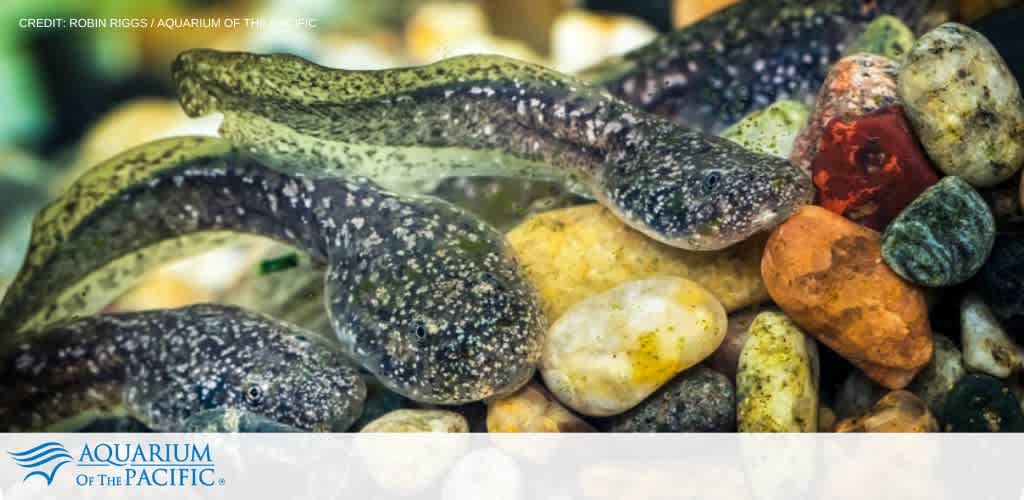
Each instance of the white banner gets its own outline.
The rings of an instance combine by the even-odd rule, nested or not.
[[[278,499],[295,498],[374,500],[381,499],[507,500],[634,499],[895,499],[993,499],[1024,500],[1024,475],[1020,471],[1020,458],[1024,453],[1024,435],[834,435],[536,434],[532,435],[454,434],[215,435],[203,434],[5,434],[0,439],[4,457],[0,466],[0,499],[158,498]]]

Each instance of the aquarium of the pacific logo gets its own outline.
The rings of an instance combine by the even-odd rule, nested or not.
[[[18,466],[28,470],[22,481],[26,481],[37,476],[45,480],[48,485],[52,483],[56,474],[63,466],[72,461],[72,456],[61,443],[54,441],[49,441],[26,450],[11,452],[7,452]]]
[[[15,464],[26,471],[22,481],[43,480],[50,486],[60,474],[73,476],[74,484],[81,487],[101,486],[106,487],[132,487],[143,486],[166,487],[211,487],[225,484],[225,480],[219,476],[208,444],[187,442],[164,442],[142,443],[116,442],[85,443],[79,452],[72,452],[58,441],[49,441],[24,450],[7,451]],[[61,470],[74,469],[68,473]]]

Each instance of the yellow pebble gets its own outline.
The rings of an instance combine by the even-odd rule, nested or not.
[[[573,304],[627,282],[657,276],[675,276],[689,279],[712,293],[729,312],[766,301],[768,295],[761,280],[760,260],[766,238],[761,235],[722,251],[692,252],[673,248],[655,241],[628,227],[601,205],[592,204],[551,211],[532,216],[508,233],[508,240],[517,253],[528,277],[538,291],[550,322],[556,320]],[[683,296],[691,291],[683,291],[678,300],[694,300]]]

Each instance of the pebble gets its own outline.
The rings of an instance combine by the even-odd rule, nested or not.
[[[938,176],[915,138],[900,106],[888,106],[849,120],[838,118],[828,121],[818,145],[818,152],[812,162],[812,179],[817,189],[817,203],[859,224],[881,231],[906,207],[926,189],[938,181]]]
[[[737,2],[737,0],[673,0],[673,27],[677,29],[683,28],[692,24],[704,18],[713,13],[729,6]]]
[[[729,377],[731,380],[735,380],[741,352],[749,337],[749,327],[760,313],[766,310],[776,310],[776,309],[756,306],[729,314],[725,338],[717,350],[705,360],[704,364],[710,368]]]
[[[834,410],[837,418],[842,419],[860,416],[868,412],[888,391],[874,382],[859,370],[852,370],[837,391],[834,398]]]
[[[507,397],[489,401],[487,405],[486,427],[488,432],[518,433],[523,432],[594,432],[593,427],[560,404],[549,391],[537,382],[532,382],[515,393]]]
[[[818,432],[833,432],[837,420],[834,412],[829,406],[820,406],[818,410]]]
[[[774,230],[767,245],[762,263],[762,274],[771,297],[790,318],[805,331],[863,370],[873,380],[890,389],[904,388],[932,356],[931,332],[924,295],[921,291],[903,280],[885,265],[881,258],[881,236],[876,232],[856,224],[821,207],[803,206],[786,222]]]
[[[498,53],[524,60],[532,61],[539,60],[538,56],[524,43],[494,36],[482,6],[476,3],[424,3],[418,7],[405,25],[404,34],[406,52],[411,59],[418,63],[429,63],[444,58],[463,53]]]
[[[561,0],[527,0],[520,2],[508,2],[504,0],[481,0],[478,4],[482,7],[487,19],[487,23],[496,35],[527,43],[530,48],[540,53],[547,53],[551,45],[553,33],[553,24],[558,17],[569,8],[570,4]]]
[[[764,312],[757,316],[750,327],[749,338],[741,353],[737,377],[738,406],[737,411],[738,428],[742,432],[813,432],[817,431],[819,369],[815,342],[808,337],[784,313]]]
[[[801,102],[788,100],[780,100],[766,108],[755,111],[745,117],[739,122],[723,131],[721,136],[739,144],[747,149],[784,158],[788,158],[791,154],[796,137],[807,121],[810,113],[808,107]]]
[[[982,196],[960,177],[950,176],[944,178],[919,196],[886,228],[883,238],[882,255],[888,265],[903,278],[924,286],[939,287],[963,283],[975,275],[986,261],[994,243],[996,229],[994,216]]]
[[[919,373],[908,387],[909,390],[926,402],[934,415],[941,415],[947,395],[955,385],[966,373],[961,352],[951,339],[943,335],[935,334],[933,338],[934,352],[932,360]]]
[[[559,400],[575,411],[590,416],[609,416],[621,413],[636,405],[677,374],[703,360],[718,347],[724,338],[727,320],[725,309],[709,292],[693,281],[675,277],[661,277],[630,282],[589,298],[573,306],[552,325],[545,339],[540,370],[546,385]]]
[[[1009,388],[1000,380],[984,374],[968,374],[960,380],[947,397],[943,413],[944,431],[949,432],[1024,432],[1024,415],[1018,401]]]
[[[929,410],[928,405],[922,400],[910,392],[901,390],[888,393],[875,404],[867,414],[854,418],[844,419],[836,424],[835,432],[919,433],[936,432],[940,429],[936,419]]]
[[[414,402],[387,388],[373,375],[364,372],[359,374],[366,387],[366,397],[362,414],[356,422],[352,425],[352,429],[358,430],[363,428],[380,417],[394,411],[413,406]]]
[[[570,9],[555,19],[551,28],[551,57],[554,67],[565,72],[575,72],[622,54],[651,42],[658,35],[657,31],[645,22],[632,16],[590,12],[579,9]]]
[[[1020,367],[1024,357],[1024,351],[1009,337],[993,315],[988,307],[976,293],[968,293],[962,300],[960,309],[961,321],[961,343],[963,347],[964,365],[973,371],[980,372],[999,378],[1007,378]]]
[[[863,53],[844,57],[833,65],[818,93],[810,119],[795,141],[790,158],[792,163],[810,175],[813,158],[817,155],[820,140],[828,123],[834,119],[848,121],[881,108],[899,103],[897,92],[898,63],[884,56]]]
[[[977,187],[991,187],[1012,177],[1024,161],[1024,103],[1018,83],[997,51],[982,35],[967,27],[956,23],[946,23],[922,36],[911,51],[899,75],[899,94],[922,143],[937,167],[947,174],[959,176]]]
[[[1018,339],[1024,338],[1024,234],[1005,233],[997,235],[993,248],[988,260],[976,278],[975,286],[995,316],[1006,329]]]
[[[913,33],[899,18],[885,15],[877,18],[866,26],[863,32],[845,51],[843,55],[851,55],[861,53],[867,53],[881,55],[897,61],[902,61],[910,50],[913,45],[915,38]]]
[[[703,366],[697,366],[683,372],[642,402],[625,413],[612,418],[606,429],[611,432],[669,433],[690,432],[733,432],[736,428],[736,393],[732,382],[724,375]]]
[[[414,409],[400,409],[388,413],[374,420],[361,429],[361,433],[411,433],[428,432],[451,433],[464,433],[469,431],[468,421],[461,415],[452,411],[440,410]]]
[[[595,203],[533,215],[506,236],[518,256],[523,270],[538,292],[545,312],[550,321],[556,320],[571,306],[589,297],[630,281],[659,276],[676,276],[690,279],[709,290],[729,312],[765,301],[768,297],[760,276],[759,263],[766,236],[757,236],[747,241],[720,251],[702,252],[681,250],[659,243],[628,227],[605,208]]]

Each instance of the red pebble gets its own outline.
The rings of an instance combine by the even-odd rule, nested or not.
[[[834,118],[826,125],[819,144],[818,152],[812,162],[812,178],[817,190],[816,201],[819,205],[864,226],[880,231],[922,192],[940,180],[912,131],[901,106],[891,105],[849,121]]]

